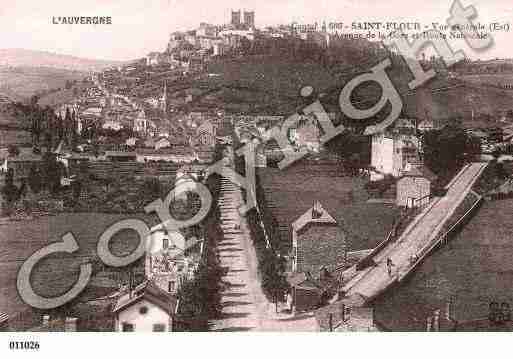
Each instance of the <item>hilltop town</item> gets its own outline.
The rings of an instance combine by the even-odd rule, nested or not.
[[[194,30],[170,33],[168,44],[140,59],[111,66],[22,101],[1,98],[1,139],[2,179],[0,241],[8,249],[0,258],[8,267],[0,281],[8,303],[0,309],[0,330],[57,331],[362,331],[413,330],[420,331],[511,330],[508,260],[496,269],[496,245],[512,253],[505,217],[513,204],[513,94],[501,78],[513,70],[509,61],[473,62],[466,60],[447,68],[442,58],[421,56],[421,66],[436,70],[436,78],[415,91],[408,90],[407,60],[376,43],[320,28],[307,31],[291,24],[257,29],[254,10],[230,12],[230,23],[221,25],[202,23]],[[351,120],[337,108],[341,86],[385,58],[391,58],[390,78],[396,83],[405,105],[398,119],[384,130],[368,135],[363,130],[381,120],[377,115],[367,123]],[[54,308],[38,308],[26,302],[15,289],[19,268],[28,257],[71,231],[79,248],[75,262],[66,257],[49,257],[33,276],[41,297],[57,296],[74,283],[68,279],[90,264],[91,280],[77,298]],[[111,257],[130,257],[144,240],[152,246],[128,265],[111,265],[96,251],[105,231],[115,223],[138,219],[148,227],[142,240],[134,230],[116,232],[107,246]],[[318,100],[330,122],[346,128],[328,141],[319,113],[304,110]],[[182,228],[168,227],[159,215],[162,202],[175,220],[185,223],[202,213],[202,219]],[[380,94],[375,87],[356,90],[355,101],[378,102]],[[239,184],[232,172],[255,177],[255,188]],[[480,275],[489,265],[497,285],[490,287]],[[204,211],[203,187],[208,189],[212,205]],[[253,197],[256,204],[245,213],[239,209]],[[291,155],[298,159],[283,169],[279,164]],[[490,255],[479,251],[489,245]]]

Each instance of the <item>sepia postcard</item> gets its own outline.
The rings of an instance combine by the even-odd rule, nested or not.
[[[0,333],[10,352],[39,350],[38,334],[50,332],[511,332],[513,328],[513,36],[513,3],[509,0],[358,1],[254,0],[189,1],[181,0],[97,0],[0,1],[0,201]],[[12,337],[27,331],[36,336]]]

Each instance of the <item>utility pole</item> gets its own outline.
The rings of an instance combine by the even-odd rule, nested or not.
[[[276,286],[275,291],[275,310],[277,314],[278,312],[278,289]]]
[[[129,271],[129,298],[132,298],[133,286],[133,268],[134,267],[130,266]]]

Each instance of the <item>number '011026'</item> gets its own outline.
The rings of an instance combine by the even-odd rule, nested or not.
[[[9,344],[9,349],[12,350],[38,350],[40,349],[40,345],[38,341],[10,341]]]

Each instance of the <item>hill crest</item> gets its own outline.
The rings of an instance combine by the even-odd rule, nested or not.
[[[111,66],[117,66],[124,63],[120,61],[114,61],[95,59],[82,58],[74,56],[57,54],[51,52],[22,49],[0,49],[0,66],[19,67],[48,67],[85,72],[91,72],[100,71]]]

